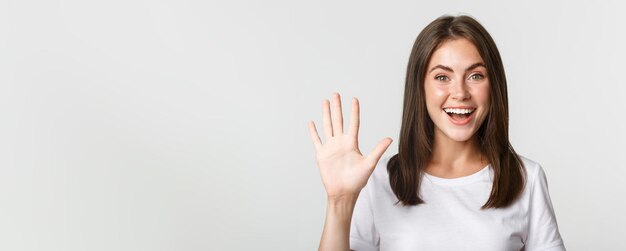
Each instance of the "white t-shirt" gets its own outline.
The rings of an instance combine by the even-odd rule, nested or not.
[[[352,218],[350,230],[350,247],[354,250],[432,250],[436,251],[453,250],[475,250],[488,251],[521,250],[528,251],[541,250],[558,251],[565,250],[558,228],[548,189],[545,173],[539,164],[520,155],[526,167],[528,179],[522,195],[514,204],[504,209],[479,209],[488,199],[492,186],[493,171],[490,164],[472,175],[452,179],[440,178],[425,173],[421,187],[421,197],[426,204],[405,207],[400,204],[393,205],[398,201],[389,184],[387,166],[390,156],[384,156],[380,160],[357,200]]]

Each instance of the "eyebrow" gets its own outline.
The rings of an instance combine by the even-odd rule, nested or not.
[[[449,72],[455,72],[450,67],[442,65],[441,66],[440,64],[435,66],[428,72],[431,72],[438,68]],[[486,68],[485,64],[481,62],[477,62],[468,67],[465,71],[470,71],[481,66]]]

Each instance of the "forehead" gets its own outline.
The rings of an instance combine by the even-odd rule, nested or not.
[[[473,64],[480,62],[484,62],[475,45],[467,39],[463,38],[459,38],[457,39],[452,39],[442,42],[433,53],[430,59],[428,66],[429,69],[437,65],[443,65],[455,69],[464,69]]]

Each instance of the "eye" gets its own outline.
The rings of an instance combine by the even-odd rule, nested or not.
[[[436,77],[435,75],[435,80],[442,81],[447,81],[448,79],[448,77],[444,75],[437,75]]]
[[[470,76],[469,79],[474,80],[480,80],[484,78],[484,75],[480,74],[474,74]]]

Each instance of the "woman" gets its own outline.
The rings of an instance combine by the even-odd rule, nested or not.
[[[370,154],[363,156],[358,147],[359,103],[356,98],[352,98],[351,119],[348,133],[344,135],[340,95],[334,92],[332,122],[328,100],[323,101],[323,127],[326,141],[323,146],[313,122],[309,122],[309,129],[316,151],[316,158],[328,198],[326,219],[319,250],[565,250],[558,228],[548,191],[546,178],[542,168],[538,163],[517,154],[509,143],[508,132],[508,108],[506,78],[498,50],[490,35],[477,21],[467,16],[442,16],[431,23],[418,35],[412,50],[408,65],[405,89],[403,115],[398,154],[380,159],[391,143],[391,138],[382,139]]]

